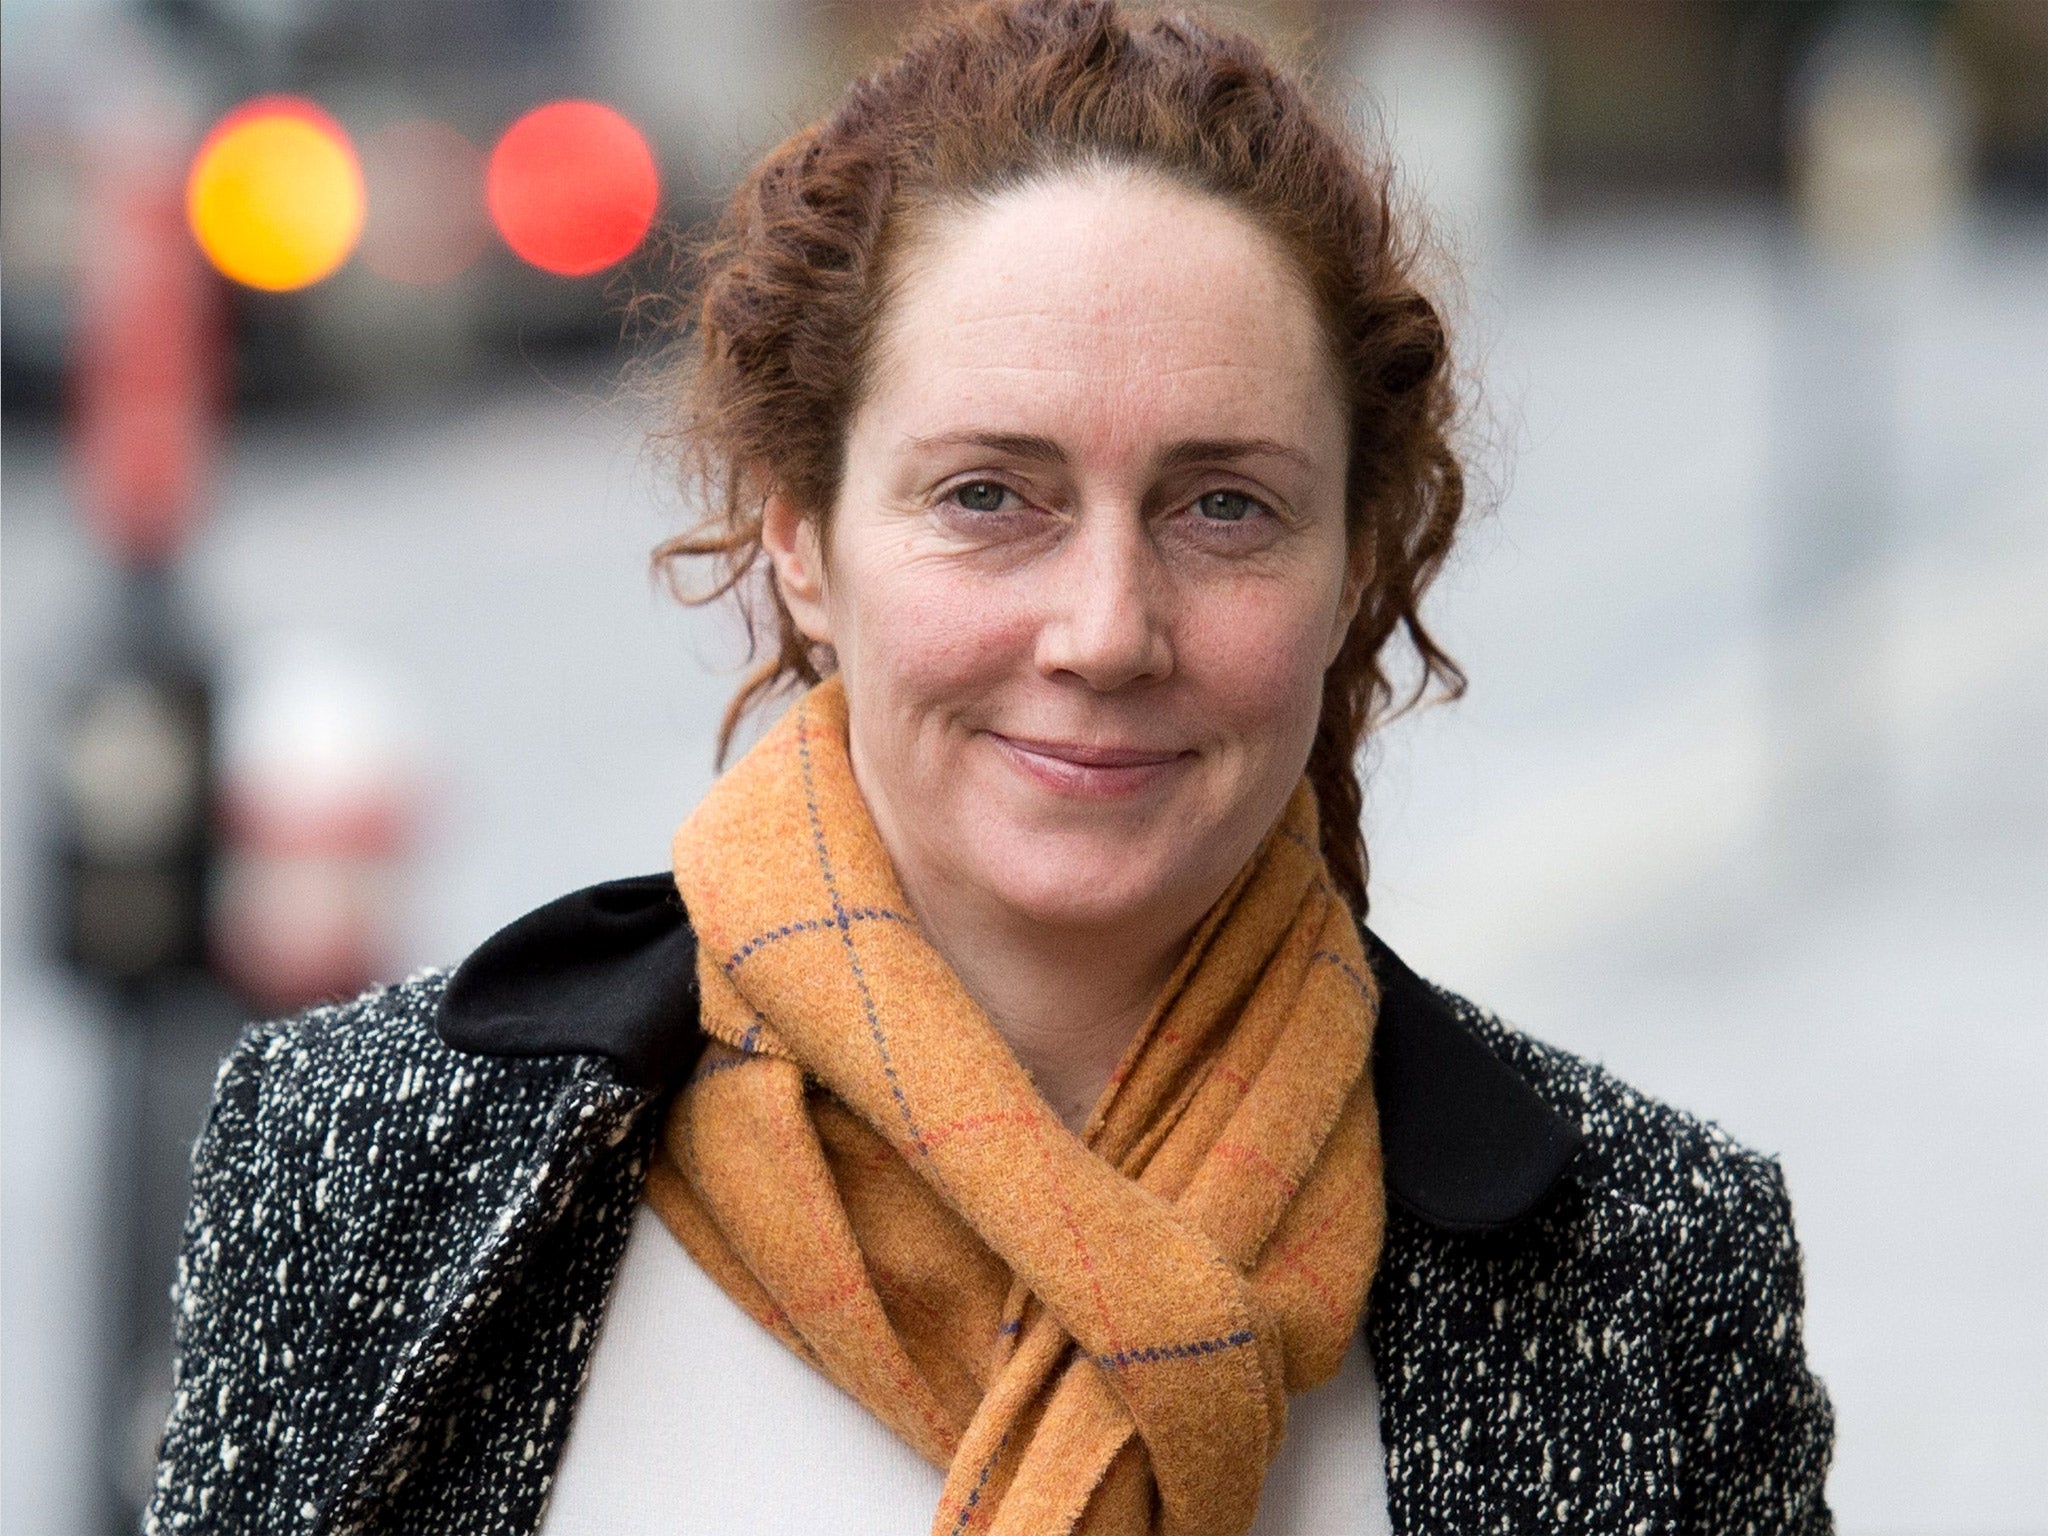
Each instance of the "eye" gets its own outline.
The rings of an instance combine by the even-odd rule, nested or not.
[[[1262,509],[1261,503],[1247,494],[1236,490],[1222,489],[1206,493],[1196,500],[1195,509],[1205,520],[1230,523],[1240,522],[1254,515]]]
[[[956,487],[950,494],[950,499],[965,509],[973,512],[992,513],[1002,510],[1005,499],[1010,493],[1006,487],[997,482],[977,479]]]

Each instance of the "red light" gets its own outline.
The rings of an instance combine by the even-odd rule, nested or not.
[[[507,244],[526,261],[544,270],[564,276],[586,275],[620,261],[641,242],[652,222],[660,192],[654,160],[640,132],[614,110],[592,101],[563,101],[540,106],[513,123],[492,151],[487,178],[487,200],[492,219]]]

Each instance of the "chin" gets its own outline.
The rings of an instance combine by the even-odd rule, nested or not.
[[[1140,919],[1174,903],[1175,894],[1187,884],[1188,874],[1176,860],[1163,858],[1153,850],[1097,840],[1020,834],[974,852],[978,883],[998,894],[1006,906],[1050,928],[1101,928]]]

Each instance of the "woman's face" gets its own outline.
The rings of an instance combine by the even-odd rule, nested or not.
[[[765,537],[784,596],[804,633],[833,647],[848,693],[853,770],[913,903],[976,900],[1053,927],[1195,922],[1253,853],[1302,774],[1318,720],[1322,681],[1357,606],[1343,522],[1346,424],[1315,311],[1283,249],[1230,206],[1143,175],[1091,172],[1058,178],[940,218],[906,259],[878,344],[869,394],[850,422],[843,482],[824,543],[791,505],[770,499]]]

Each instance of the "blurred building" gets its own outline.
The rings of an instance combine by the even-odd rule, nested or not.
[[[5,50],[4,383],[9,410],[33,410],[55,401],[70,329],[90,141],[125,99],[174,120],[189,144],[221,111],[262,92],[293,91],[318,100],[366,148],[395,125],[432,120],[485,148],[522,111],[549,97],[583,96],[614,103],[647,134],[662,168],[664,227],[686,233],[708,212],[737,169],[890,42],[914,7],[892,0],[824,5],[804,0],[448,0],[181,0],[120,6],[104,0],[28,0],[7,9]],[[1972,186],[1995,206],[2048,200],[2048,24],[2040,5],[1993,0],[1399,0],[1248,0],[1224,8],[1340,77],[1363,81],[1397,109],[1397,139],[1431,134],[1494,163],[1450,166],[1439,153],[1429,179],[1458,200],[1483,176],[1510,213],[1610,209],[1632,201],[1783,198],[1794,176],[1797,77],[1822,37],[1865,14],[1928,34],[1955,82]],[[380,276],[362,259],[312,290],[284,297],[235,292],[240,391],[250,403],[473,381],[538,349],[616,345],[623,299],[665,270],[659,242],[605,282],[567,283],[535,272],[491,241],[458,270],[413,283]],[[367,155],[373,221],[432,219],[434,199]]]

